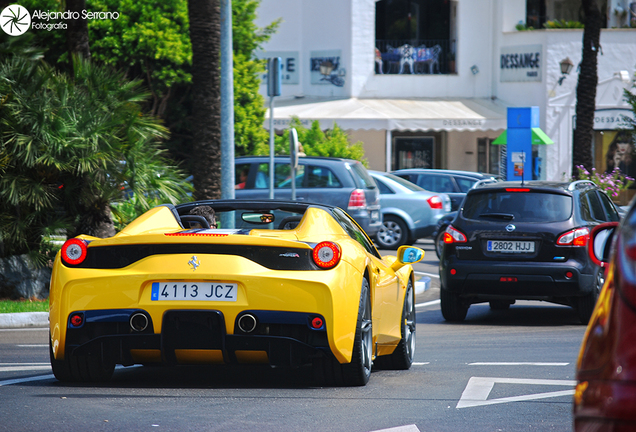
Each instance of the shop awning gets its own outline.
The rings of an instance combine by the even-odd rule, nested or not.
[[[313,121],[318,120],[323,129],[332,128],[335,122],[342,129],[421,131],[433,130],[438,131],[461,131],[498,130],[506,128],[506,107],[488,99],[454,99],[450,100],[424,99],[361,99],[355,98],[323,100],[302,98],[300,99],[274,102],[274,128],[280,130],[288,127],[293,116],[298,117],[305,127],[309,127]],[[269,109],[266,114],[265,128],[269,128]]]
[[[554,141],[547,136],[540,128],[532,128],[531,145],[541,145],[554,144]],[[507,144],[507,132],[505,129],[504,132],[495,139],[492,144],[497,145],[503,145]]]

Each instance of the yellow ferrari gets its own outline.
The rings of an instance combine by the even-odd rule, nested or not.
[[[413,361],[416,325],[413,269],[410,264],[423,259],[424,250],[403,245],[395,256],[381,257],[370,239],[351,217],[337,207],[281,201],[214,200],[155,207],[138,218],[113,237],[104,239],[82,236],[67,240],[55,260],[50,289],[50,358],[55,377],[62,381],[109,381],[117,364],[267,364],[278,367],[311,367],[322,385],[364,385],[368,382],[373,364],[395,369],[408,369]]]

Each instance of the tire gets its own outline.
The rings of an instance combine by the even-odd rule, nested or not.
[[[455,294],[441,287],[440,291],[441,309],[443,317],[447,321],[456,322],[460,322],[465,319],[469,306],[464,305],[458,295]]]
[[[503,300],[495,300],[489,302],[490,308],[492,310],[508,310],[511,306],[510,302]]]
[[[441,259],[442,254],[444,245],[443,239],[445,231],[445,226],[444,229],[439,231],[435,239],[435,251],[438,258],[439,259]]]
[[[416,316],[415,305],[415,296],[413,286],[410,279],[406,291],[401,319],[401,339],[393,353],[389,355],[380,357],[374,363],[374,367],[377,363],[382,369],[409,370],[413,362],[415,349]]]
[[[365,386],[369,380],[372,366],[373,343],[371,305],[368,280],[363,278],[357,322],[353,350],[352,359],[350,363],[342,365],[342,371],[345,384],[351,386]]]
[[[111,380],[115,367],[114,363],[107,363],[94,356],[72,356],[66,352],[66,359],[62,360],[57,360],[54,358],[50,336],[49,339],[49,349],[51,366],[56,379],[63,382],[105,382]]]
[[[578,297],[576,307],[578,317],[582,324],[587,325],[591,317],[601,290],[605,281],[603,268],[599,268],[596,273],[595,278],[595,283],[592,292],[582,297]]]
[[[382,226],[376,236],[376,240],[381,249],[392,249],[394,250],[408,242],[409,236],[409,232],[407,227],[403,220],[394,216],[387,216],[384,217]]]
[[[368,280],[364,278],[362,284],[353,350],[351,362],[346,364],[341,364],[331,355],[320,358],[314,360],[313,365],[314,379],[319,385],[332,386],[365,386],[369,381],[372,364],[372,352],[373,346],[372,331],[371,306]]]

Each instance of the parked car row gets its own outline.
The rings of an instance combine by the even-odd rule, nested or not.
[[[398,170],[395,175],[374,171],[370,172],[358,161],[339,158],[315,157],[301,157],[296,170],[294,184],[296,201],[332,205],[346,210],[364,230],[382,249],[394,249],[432,235],[439,219],[452,209],[451,195],[439,190],[428,190],[409,181]],[[269,157],[263,156],[236,157],[235,170],[237,177],[235,195],[237,199],[267,199],[269,195]],[[292,173],[288,156],[274,158],[274,198],[288,201],[292,196]],[[466,194],[460,190],[474,183],[483,177],[477,173],[477,177],[459,176],[457,172],[452,172],[454,184],[458,189],[453,191],[455,199]],[[443,180],[430,185],[446,185]]]

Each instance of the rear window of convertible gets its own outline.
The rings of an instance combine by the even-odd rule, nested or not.
[[[520,192],[494,191],[469,194],[464,202],[462,214],[465,219],[489,220],[500,219],[521,222],[550,222],[563,221],[569,219],[572,213],[573,205],[573,198],[568,195],[540,192]]]

